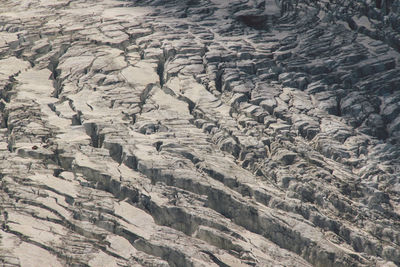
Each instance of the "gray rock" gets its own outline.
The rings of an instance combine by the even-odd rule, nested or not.
[[[269,0],[199,1],[151,0],[124,2],[103,0],[97,1],[1,1],[0,10],[0,263],[9,266],[400,266],[399,184],[400,148],[398,39],[399,33],[399,3],[377,7],[375,2],[340,1],[279,1]]]

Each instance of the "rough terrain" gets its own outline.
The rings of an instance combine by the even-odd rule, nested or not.
[[[272,266],[400,266],[400,1],[367,1],[183,0],[118,1],[114,0],[0,0],[0,266]]]

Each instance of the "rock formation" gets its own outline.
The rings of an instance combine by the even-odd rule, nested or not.
[[[280,0],[142,0],[128,1],[106,0],[0,0],[0,266],[354,266],[400,266],[400,1],[342,0]]]

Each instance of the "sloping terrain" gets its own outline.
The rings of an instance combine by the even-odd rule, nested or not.
[[[131,1],[103,0],[0,0],[0,265],[5,266],[344,266],[400,266],[400,1],[366,1],[184,0],[153,0]]]

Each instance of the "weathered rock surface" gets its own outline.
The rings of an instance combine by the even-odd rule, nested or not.
[[[399,67],[400,1],[352,1],[192,0],[178,1],[56,0],[0,0],[0,262],[4,266],[400,266],[400,71]]]

